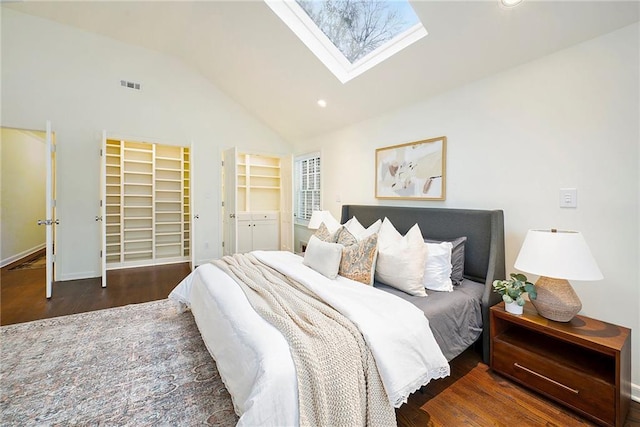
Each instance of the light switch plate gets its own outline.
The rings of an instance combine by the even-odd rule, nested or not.
[[[561,208],[577,208],[577,188],[561,188],[559,194],[559,204]]]

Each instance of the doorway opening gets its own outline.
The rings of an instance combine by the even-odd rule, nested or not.
[[[46,131],[1,127],[0,132],[0,159],[1,167],[0,184],[1,188],[0,213],[1,220],[0,241],[0,265],[2,269],[3,299],[5,289],[9,284],[7,280],[11,282],[36,281],[41,285],[40,290],[46,287],[47,238],[46,226],[37,225],[45,218],[49,218],[46,207],[47,191],[47,168],[51,165],[51,199],[55,199],[55,152],[48,156],[45,148],[47,136]],[[53,255],[53,237],[50,253]],[[53,236],[56,228],[52,227]]]

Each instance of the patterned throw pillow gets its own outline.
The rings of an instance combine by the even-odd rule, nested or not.
[[[327,227],[323,222],[314,234],[315,237],[322,241],[332,243],[336,243],[339,234],[342,229],[343,228],[339,228],[335,233],[331,233]]]
[[[343,227],[336,233],[337,237],[336,239],[336,243],[340,243],[344,246],[350,246],[356,244],[358,241],[356,237],[345,227]]]
[[[378,235],[374,234],[358,242],[355,237],[346,229],[343,229],[338,236],[338,243],[344,245],[338,274],[344,277],[369,285],[373,285],[375,273],[375,266],[377,255],[377,247]]]

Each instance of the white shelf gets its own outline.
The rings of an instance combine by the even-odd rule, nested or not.
[[[142,254],[152,253],[152,249],[147,249],[149,250],[128,251],[123,252],[123,254],[126,258],[127,255],[131,255]]]
[[[269,175],[259,174],[252,174],[249,176],[256,178],[260,178],[275,179],[279,180],[280,178],[280,176]]]
[[[124,175],[140,175],[149,176],[152,174],[149,172],[145,172],[128,170],[124,172]]]
[[[130,159],[126,159],[125,157],[124,162],[125,163],[146,164],[152,165],[153,163],[153,161],[149,160],[144,160]],[[133,172],[128,172],[131,173]]]
[[[126,142],[125,144],[124,151],[127,152],[139,152],[152,154],[152,148],[134,148],[126,145]]]

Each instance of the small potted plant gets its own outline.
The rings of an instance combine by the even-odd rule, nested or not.
[[[522,295],[526,292],[530,299],[534,300],[537,298],[537,294],[535,286],[533,283],[527,281],[527,278],[524,274],[510,273],[510,279],[504,280],[495,280],[493,283],[494,291],[502,295],[502,298],[505,303],[505,310],[513,314],[523,314],[523,307],[526,301]]]

